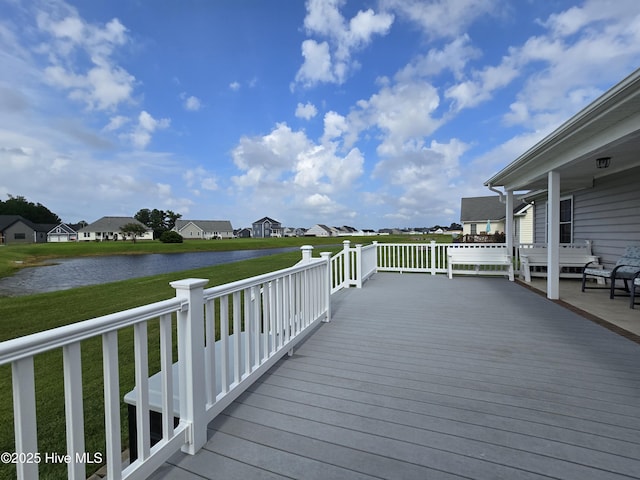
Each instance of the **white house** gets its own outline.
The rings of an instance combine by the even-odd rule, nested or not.
[[[501,233],[506,233],[506,224],[505,205],[496,194],[491,196],[461,198],[461,215],[460,219],[463,227],[462,235],[479,235]],[[534,212],[532,203],[518,202],[514,208],[513,213],[514,222],[513,237],[515,243],[533,243],[533,222]]]
[[[50,230],[47,234],[47,242],[65,242],[76,241],[78,238],[78,232],[71,226],[65,223],[61,223]]]
[[[516,191],[529,191],[527,198],[535,200],[534,243],[547,243],[547,296],[552,299],[559,298],[559,251],[561,242],[582,243],[590,240],[593,253],[606,265],[613,265],[628,245],[640,243],[640,122],[640,70],[639,68],[485,182],[485,186],[504,196],[506,209],[506,232],[513,232],[514,224],[513,209]],[[512,242],[512,236],[507,234],[507,242]]]
[[[177,220],[173,230],[179,233],[185,240],[192,239],[221,239],[234,237],[233,228],[230,221],[226,220]]]
[[[143,226],[146,230],[144,234],[137,238],[143,240],[153,240],[153,230],[149,228],[134,218],[130,217],[116,217],[106,216],[82,228],[78,232],[78,241],[98,241],[121,240],[127,239],[121,231],[121,229],[125,224],[134,223]]]
[[[317,224],[305,231],[305,236],[327,237],[338,236],[339,232],[334,228],[326,225],[321,224]]]

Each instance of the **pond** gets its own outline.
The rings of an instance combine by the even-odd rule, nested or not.
[[[0,279],[0,296],[16,296],[70,289],[82,286],[106,283],[127,279],[180,271],[240,261],[273,254],[300,250],[295,247],[288,248],[210,252],[198,252],[167,254],[122,255],[57,259],[49,265],[21,269],[14,275]]]

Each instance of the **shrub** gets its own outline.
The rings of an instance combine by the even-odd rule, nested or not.
[[[183,243],[183,237],[178,233],[174,231],[164,231],[159,238],[160,241],[164,243]]]

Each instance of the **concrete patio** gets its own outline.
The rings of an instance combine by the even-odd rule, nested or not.
[[[609,289],[588,289],[584,292],[581,291],[581,279],[560,279],[560,299],[559,303],[570,308],[575,308],[581,314],[614,330],[635,340],[640,342],[640,305],[636,305],[635,309],[629,309],[630,298],[621,291],[617,291],[614,299],[609,299]],[[532,278],[532,283],[519,282],[524,286],[532,288],[542,294],[546,295],[546,278]],[[589,286],[597,286],[592,281]]]
[[[378,273],[360,289],[346,289],[333,296],[333,322],[322,325],[290,358],[283,359],[209,425],[209,442],[194,456],[177,453],[151,479],[349,478],[430,479],[472,478],[477,479],[521,478],[596,479],[640,478],[640,345],[516,283],[500,278],[455,277],[452,281],[441,275]],[[611,300],[625,308],[628,314],[639,314],[622,299]],[[589,291],[584,298],[596,297],[603,292]]]

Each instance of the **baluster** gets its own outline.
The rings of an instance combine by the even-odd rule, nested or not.
[[[269,347],[270,343],[270,337],[271,335],[269,322],[270,324],[270,303],[269,284],[268,282],[262,285],[262,311],[263,355],[263,361],[265,361],[270,355]]]
[[[244,348],[244,369],[243,377],[247,376],[251,373],[252,369],[251,357],[253,350],[254,339],[253,328],[253,319],[252,321],[253,311],[251,302],[252,292],[252,288],[246,288],[243,290],[244,306],[243,310],[244,328],[244,340],[243,344]]]
[[[118,356],[118,334],[116,330],[102,335],[103,363],[105,414],[106,461],[109,466],[107,473],[109,480],[119,480],[121,476],[122,465],[121,452],[120,409],[119,377]]]
[[[216,313],[215,304],[215,299],[211,299],[206,302],[205,309],[205,337],[206,341],[205,358],[205,371],[207,392],[207,403],[210,405],[216,402],[217,394],[216,348],[216,340],[215,317]]]
[[[260,330],[261,320],[261,304],[260,287],[255,285],[252,289],[253,313],[252,320],[253,328],[252,330],[254,338],[253,343],[254,347],[253,364],[254,366],[252,370],[255,370],[261,363],[260,348],[261,328]]]
[[[228,367],[229,369],[228,361],[228,344],[229,328],[228,321],[229,323],[228,314],[229,313],[228,306],[228,296],[226,295],[220,297],[220,349],[221,353],[220,360],[221,394],[226,394],[229,390]]]
[[[172,329],[172,319],[171,314],[166,314],[161,316],[159,321],[160,333],[160,366],[161,370],[162,414],[162,431],[163,439],[168,440],[174,435],[174,425],[173,421],[174,415],[173,390],[173,378]]]
[[[150,452],[149,397],[148,379],[149,375],[148,370],[148,350],[147,327],[146,322],[140,322],[134,325],[134,359],[135,373],[136,395],[136,415],[138,458],[143,461],[149,457]]]
[[[15,440],[16,455],[32,455],[38,452],[37,441],[37,434],[35,389],[34,368],[33,357],[29,357],[12,362],[12,374]],[[38,463],[17,462],[16,467],[18,480],[29,480],[38,478]]]
[[[241,321],[240,298],[240,291],[236,291],[232,293],[233,308],[232,312],[233,328],[233,366],[234,382],[237,386],[241,379],[241,357],[242,359],[241,350]]]
[[[85,464],[77,461],[76,453],[81,455],[85,453],[84,430],[84,416],[82,388],[82,374],[81,351],[80,343],[76,342],[63,347],[63,361],[64,379],[67,450],[70,460],[68,467],[68,480],[86,480]]]

